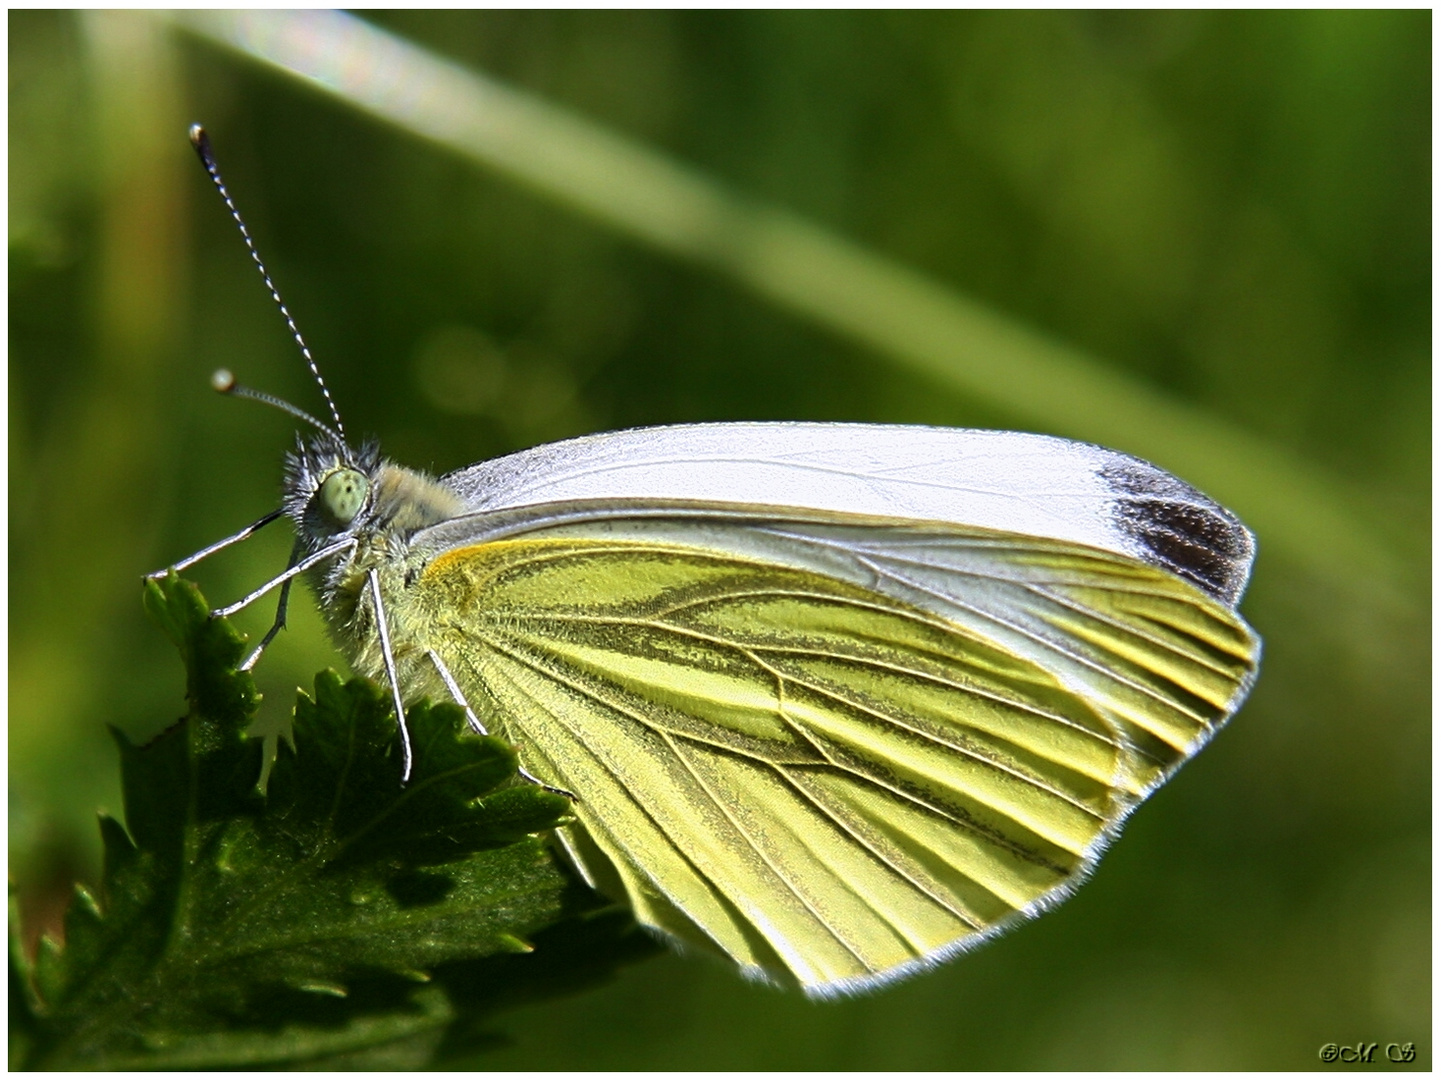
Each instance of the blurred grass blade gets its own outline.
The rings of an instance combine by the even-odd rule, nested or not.
[[[668,253],[718,269],[775,303],[873,348],[884,357],[1013,413],[1022,425],[1118,447],[1170,469],[1237,511],[1260,535],[1263,550],[1280,553],[1315,573],[1392,608],[1403,582],[1398,559],[1344,484],[1290,452],[1118,373],[1097,360],[897,264],[780,209],[743,200],[712,179],[591,121],[471,71],[341,12],[205,11],[170,15],[188,30],[293,74],[378,117],[453,150]]]

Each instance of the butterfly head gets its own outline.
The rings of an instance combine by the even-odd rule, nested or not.
[[[286,456],[284,488],[284,510],[293,521],[305,547],[313,550],[338,537],[363,531],[373,518],[378,477],[383,466],[377,443],[367,442],[357,451],[328,431],[309,438],[298,438],[296,449]]]

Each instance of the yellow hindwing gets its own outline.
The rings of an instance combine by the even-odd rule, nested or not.
[[[864,985],[961,949],[1074,884],[1143,791],[1202,744],[1249,681],[1255,662],[1255,639],[1235,614],[1169,574],[1089,549],[1024,538],[1005,558],[1045,582],[1042,620],[1118,681],[1114,697],[1080,690],[1034,659],[932,612],[826,574],[698,547],[619,540],[566,538],[494,542],[450,551],[426,567],[418,596],[436,647],[483,718],[520,747],[522,762],[540,779],[578,795],[568,847],[592,881],[625,890],[640,920],[688,944],[719,949],[752,974],[822,994]]]

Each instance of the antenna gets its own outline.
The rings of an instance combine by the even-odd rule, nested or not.
[[[200,124],[193,124],[189,130],[189,138],[201,161],[239,229],[249,252],[273,300],[279,309],[313,376],[327,404],[335,425],[335,432],[299,409],[266,395],[237,386],[232,379],[228,379],[229,387],[225,389],[217,383],[216,388],[226,393],[233,393],[274,404],[334,435],[338,433],[339,441],[344,442],[344,428],[338,411],[310,351],[272,281],[241,216],[228,193],[211,150],[208,136]]]
[[[339,433],[310,414],[286,401],[273,395],[239,384],[229,370],[221,368],[215,371],[211,378],[212,388],[223,395],[247,398],[272,406],[310,424],[343,445],[344,439]]]

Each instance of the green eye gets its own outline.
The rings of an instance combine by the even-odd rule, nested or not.
[[[347,525],[355,518],[364,504],[368,489],[368,481],[364,474],[354,469],[342,469],[325,478],[319,490],[319,501],[324,513],[338,524]]]

